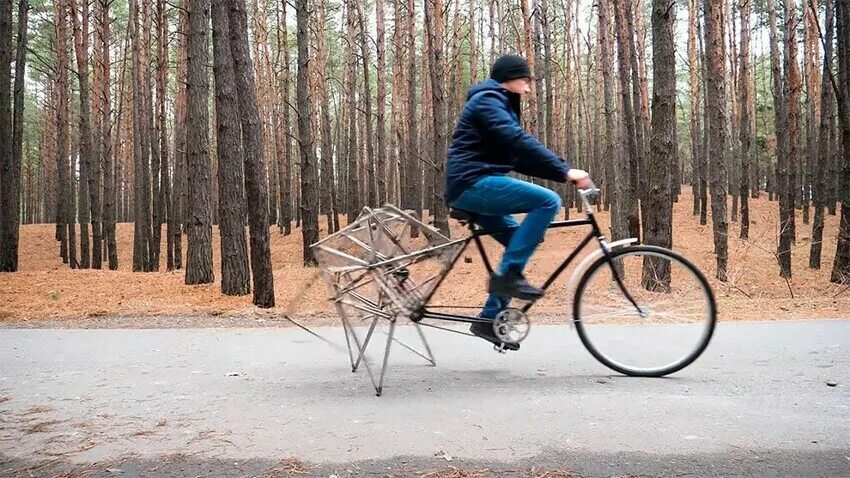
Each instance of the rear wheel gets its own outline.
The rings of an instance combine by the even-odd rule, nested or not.
[[[610,252],[610,263],[604,256],[597,260],[586,270],[579,281],[573,306],[574,321],[580,339],[589,352],[604,365],[618,372],[632,376],[659,377],[679,371],[697,359],[706,348],[712,336],[716,322],[716,305],[710,286],[702,273],[685,258],[667,249],[653,246],[634,246]]]

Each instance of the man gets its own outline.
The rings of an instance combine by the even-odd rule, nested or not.
[[[526,61],[518,55],[503,55],[492,65],[490,79],[472,87],[468,92],[467,101],[460,115],[448,153],[446,173],[446,201],[452,208],[472,213],[477,224],[487,230],[505,231],[493,236],[506,248],[501,262],[489,284],[489,296],[479,318],[492,320],[507,307],[511,298],[533,301],[542,297],[543,291],[527,282],[523,275],[524,268],[544,236],[548,226],[561,208],[561,200],[558,194],[546,188],[508,176],[513,171],[530,176],[562,182],[570,181],[580,188],[588,188],[592,183],[587,172],[573,168],[522,128],[520,121],[520,99],[530,92],[532,76]],[[495,335],[491,323],[474,323],[469,330],[474,334],[496,344],[502,343]],[[527,214],[521,226],[511,215],[520,213]]]

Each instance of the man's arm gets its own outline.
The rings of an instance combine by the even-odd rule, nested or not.
[[[513,151],[518,158],[516,169],[520,173],[561,182],[566,181],[570,165],[543,145],[540,141],[526,131],[514,120],[497,93],[483,93],[479,101],[478,114],[480,123],[485,126],[493,138],[500,142],[502,146]]]

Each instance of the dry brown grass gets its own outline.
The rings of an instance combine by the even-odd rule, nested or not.
[[[71,270],[59,260],[53,225],[28,225],[21,228],[21,270],[16,273],[0,273],[0,321],[15,322],[51,319],[75,319],[103,316],[268,316],[283,313],[296,297],[295,315],[302,317],[331,317],[336,315],[328,302],[325,285],[318,282],[302,290],[316,270],[301,266],[301,230],[284,237],[274,229],[271,236],[277,308],[262,312],[251,305],[251,296],[233,297],[221,295],[218,283],[199,286],[185,286],[183,271],[165,272],[165,248],[163,244],[161,273],[131,273],[133,224],[118,224],[119,271]],[[811,226],[802,224],[802,216],[798,210],[797,245],[792,257],[794,277],[789,286],[779,275],[775,258],[778,206],[764,197],[751,201],[751,241],[738,240],[739,224],[729,223],[729,282],[724,284],[711,279],[718,300],[722,320],[761,320],[850,316],[850,292],[846,287],[828,283],[835,252],[838,217],[826,215],[822,268],[814,271],[807,267]],[[692,204],[687,188],[675,206],[673,248],[693,261],[712,279],[715,269],[711,225],[701,226],[691,214]],[[477,306],[483,300],[486,276],[476,252],[470,250],[471,263],[460,260],[434,301],[445,304]],[[531,281],[542,281],[586,232],[576,229],[551,231],[527,271]],[[534,307],[539,315],[568,314],[571,292],[565,289],[569,270],[564,279],[555,284],[546,297]],[[214,229],[214,260],[217,279],[219,275],[218,233]],[[498,244],[487,242],[492,261],[500,252]],[[465,233],[463,227],[453,222],[452,231],[456,238]],[[599,218],[606,230],[610,214],[599,213]]]
[[[51,431],[53,426],[62,422],[58,420],[48,420],[40,422],[27,426],[22,430],[24,434],[28,434],[45,433]]]
[[[419,478],[483,478],[488,476],[488,470],[485,469],[481,470],[469,470],[451,466],[440,470],[420,472]]]
[[[263,474],[263,478],[274,478],[296,476],[306,476],[315,465],[307,464],[299,460],[292,458],[281,460]]]

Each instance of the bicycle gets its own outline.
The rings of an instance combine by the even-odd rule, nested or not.
[[[589,226],[590,231],[545,281],[541,288],[547,291],[595,238],[599,248],[582,259],[569,282],[575,288],[571,322],[575,327],[581,342],[594,358],[610,369],[628,376],[661,377],[680,371],[695,361],[706,350],[715,329],[717,310],[713,293],[703,273],[685,257],[666,248],[635,244],[636,239],[626,239],[608,243],[600,228],[591,199],[600,191],[594,187],[579,191],[585,218],[551,222],[549,229]],[[364,208],[364,216],[340,233],[353,241],[355,247],[369,252],[360,258],[316,244],[317,250],[355,261],[348,265],[326,269],[337,278],[328,281],[335,293],[334,298],[343,321],[353,371],[365,362],[377,394],[381,396],[391,343],[399,343],[435,365],[434,357],[419,325],[454,331],[428,322],[467,323],[493,322],[494,333],[501,342],[493,347],[503,354],[527,338],[531,324],[528,314],[536,302],[527,302],[520,307],[504,309],[493,321],[473,316],[436,312],[452,306],[436,306],[429,303],[465,250],[474,242],[489,276],[495,274],[481,239],[501,232],[484,230],[475,225],[475,214],[453,208],[448,216],[467,226],[469,235],[450,241],[428,225],[390,205],[377,210]],[[364,355],[377,323],[382,318],[391,322],[379,380],[375,378]],[[425,354],[394,339],[396,320],[406,316],[414,325],[426,349]],[[440,259],[443,266],[438,272],[414,280],[411,268],[434,257]],[[413,236],[414,226],[428,234],[428,246],[416,251],[408,251],[402,239]],[[350,314],[359,310],[361,321],[372,320],[364,341],[355,333]],[[646,340],[649,333],[660,335],[662,347],[636,347],[633,341]],[[663,323],[638,332],[638,327],[660,318]],[[677,335],[691,336],[687,344],[671,343]],[[361,291],[370,283],[376,292],[370,297]],[[658,357],[679,348],[671,360]],[[650,359],[648,364],[635,363],[641,359]],[[394,223],[402,223],[403,227],[389,228]],[[358,232],[364,240],[354,239]],[[384,234],[387,240],[377,241]]]

